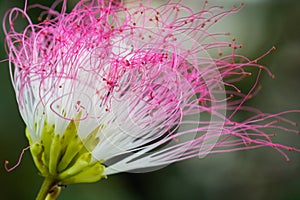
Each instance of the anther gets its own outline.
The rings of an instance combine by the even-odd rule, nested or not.
[[[272,73],[271,78],[274,79],[275,77],[274,73],[273,75]]]

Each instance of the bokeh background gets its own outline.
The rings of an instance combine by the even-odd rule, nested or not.
[[[104,200],[131,200],[170,199],[175,200],[190,199],[213,200],[217,199],[244,200],[263,200],[267,199],[278,200],[300,200],[300,154],[290,153],[291,162],[287,163],[279,153],[269,148],[208,156],[203,159],[194,159],[171,165],[161,170],[145,174],[121,174],[112,176],[97,183],[71,185],[64,189],[59,199],[78,200],[86,199],[91,200],[99,199]],[[300,0],[243,0],[246,6],[238,13],[224,19],[217,27],[224,31],[232,33],[244,47],[240,52],[253,59],[259,56],[275,45],[278,49],[262,59],[262,64],[266,64],[277,77],[271,80],[265,72],[260,82],[263,87],[261,92],[249,103],[267,112],[277,112],[289,109],[300,109],[300,78]],[[38,174],[30,157],[30,153],[26,151],[20,167],[9,173],[4,170],[4,161],[8,160],[13,164],[17,161],[21,150],[28,145],[24,133],[24,125],[19,115],[13,89],[9,78],[8,62],[0,63],[0,200],[33,200],[43,180]],[[6,10],[14,6],[23,7],[23,0],[0,0],[0,19],[2,19]],[[300,147],[300,136],[290,134],[279,136],[282,141]],[[242,2],[237,0],[210,0],[211,4],[230,6]],[[4,44],[4,35],[1,28],[0,35],[0,60],[5,59]],[[182,0],[195,9],[201,5],[202,0]],[[52,1],[46,0],[29,0],[29,4],[38,3],[50,5]],[[300,123],[300,114],[290,114],[289,118]]]

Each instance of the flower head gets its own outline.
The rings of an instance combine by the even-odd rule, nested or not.
[[[228,11],[219,6],[209,7],[206,2],[201,12],[195,13],[180,2],[171,1],[157,8],[150,7],[140,1],[126,3],[110,0],[80,0],[70,13],[66,12],[66,0],[64,0],[61,12],[54,9],[57,3],[51,8],[34,5],[45,10],[40,16],[41,22],[37,24],[32,23],[25,9],[14,8],[7,13],[9,27],[6,31],[6,38],[13,83],[16,93],[20,112],[27,126],[27,134],[35,164],[44,177],[54,177],[56,183],[92,182],[111,174],[133,170],[150,171],[174,162],[194,157],[202,157],[209,154],[256,148],[266,146],[274,148],[286,156],[284,150],[300,150],[272,142],[275,129],[282,129],[288,132],[298,132],[278,125],[279,121],[295,124],[282,116],[290,111],[274,114],[265,114],[256,109],[246,106],[245,102],[254,96],[259,89],[258,82],[262,71],[266,71],[272,78],[271,72],[257,62],[268,53],[254,60],[238,54],[237,49],[242,47],[235,40],[227,41],[228,33],[215,33],[210,29],[225,16],[238,11],[240,7],[235,7]],[[242,93],[235,84],[243,79],[252,76],[253,68],[258,71],[255,82],[248,92]],[[30,24],[21,32],[16,32],[14,24],[16,17],[21,12]],[[239,111],[245,111],[249,117],[242,121],[237,118]],[[231,49],[230,55],[222,55],[223,49]]]

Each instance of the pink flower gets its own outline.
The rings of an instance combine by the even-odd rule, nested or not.
[[[259,89],[258,82],[263,70],[272,78],[272,73],[265,67],[258,64],[259,60],[275,48],[258,58],[253,60],[238,54],[238,49],[242,47],[234,39],[228,42],[228,33],[214,33],[210,29],[224,17],[238,11],[241,7],[235,7],[228,11],[218,6],[209,7],[206,2],[201,12],[193,13],[191,9],[182,5],[183,1],[176,3],[172,1],[158,8],[153,8],[141,2],[130,2],[126,4],[110,0],[79,1],[70,13],[65,12],[67,0],[63,0],[63,7],[60,12],[55,9],[58,0],[51,9],[38,5],[31,6],[44,9],[39,19],[43,21],[35,25],[28,16],[26,5],[24,10],[14,8],[7,13],[6,18],[9,23],[9,28],[5,29],[11,74],[21,114],[28,128],[28,136],[31,146],[35,144],[53,146],[55,134],[63,137],[71,122],[76,122],[75,134],[84,142],[93,132],[93,145],[86,147],[93,157],[88,163],[101,162],[104,166],[103,176],[125,171],[139,170],[143,172],[153,170],[171,163],[194,157],[203,157],[210,154],[265,147],[270,147],[277,150],[288,159],[285,151],[300,151],[296,148],[273,142],[276,130],[298,133],[295,129],[286,127],[296,124],[282,116],[288,113],[300,111],[286,111],[276,114],[268,114],[247,106],[245,102],[255,96]],[[54,174],[58,176],[68,168],[61,167],[61,171],[54,167],[52,173],[47,164],[52,162],[45,152],[40,152],[38,156],[47,157],[42,161],[35,161],[40,171],[46,169],[41,175]],[[249,91],[240,91],[236,83],[251,76],[254,69],[258,72],[254,84]],[[23,14],[30,24],[21,32],[16,31],[14,22],[19,14]],[[58,153],[57,166],[69,147],[67,143]],[[43,133],[53,126],[53,134],[45,142]],[[232,53],[228,55],[222,55],[223,49],[230,49]],[[239,121],[240,112],[249,117]]]

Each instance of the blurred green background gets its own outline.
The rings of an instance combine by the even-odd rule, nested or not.
[[[194,159],[171,165],[161,170],[145,174],[122,174],[114,175],[105,180],[92,184],[83,184],[71,185],[64,189],[59,199],[80,200],[84,199],[93,200],[99,199],[104,200],[130,200],[171,199],[175,200],[190,199],[213,200],[217,199],[244,200],[263,200],[267,199],[278,200],[300,200],[300,154],[289,153],[292,162],[287,163],[279,153],[268,147],[263,149],[208,156],[203,159]],[[232,33],[244,47],[240,52],[253,59],[257,57],[275,45],[278,49],[262,60],[262,64],[266,64],[277,77],[272,81],[264,72],[261,82],[263,89],[251,103],[262,110],[268,112],[277,112],[289,109],[300,109],[300,78],[300,0],[245,0],[246,6],[238,13],[231,16],[220,22],[220,28]],[[34,199],[42,181],[33,164],[29,152],[25,153],[22,163],[18,168],[8,174],[4,169],[4,161],[8,160],[13,164],[17,161],[21,150],[28,145],[24,135],[24,125],[19,114],[9,76],[8,62],[0,63],[0,133],[0,200],[30,200]],[[2,19],[6,10],[14,6],[23,7],[23,0],[4,1],[0,0],[0,18]],[[281,136],[283,142],[300,146],[300,136],[290,134]],[[1,28],[0,37],[0,59],[6,59],[3,45],[4,35]],[[233,0],[218,0],[213,4],[230,5],[241,2]],[[45,0],[29,0],[29,4],[38,3],[48,5],[52,2]],[[300,114],[288,116],[295,121],[300,122]],[[188,1],[190,6],[194,2],[195,6],[199,0]]]

